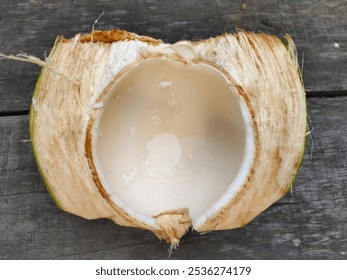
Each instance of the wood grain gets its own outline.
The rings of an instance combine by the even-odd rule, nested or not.
[[[300,63],[304,65],[304,80],[307,90],[316,95],[347,95],[347,20],[347,2],[343,0],[324,1],[312,0],[303,1],[299,0],[238,1],[217,0],[213,1],[205,0],[176,1],[166,0],[161,1],[151,0],[120,0],[116,1],[96,0],[92,2],[85,0],[72,1],[68,0],[55,1],[37,0],[3,0],[0,4],[0,52],[11,54],[23,52],[44,58],[44,54],[48,53],[57,35],[63,34],[68,38],[79,32],[89,32],[94,22],[103,11],[106,11],[95,26],[98,29],[107,29],[118,28],[162,39],[169,42],[185,39],[198,40],[218,35],[224,32],[232,32],[239,28],[257,32],[264,32],[281,36],[288,32],[297,44]],[[2,60],[0,64],[0,115],[10,115],[19,112],[24,113],[28,110],[34,85],[40,70],[37,66],[12,61]],[[246,8],[241,9],[242,3],[246,3]]]
[[[192,231],[183,238],[179,247],[170,258],[177,259],[347,259],[347,190],[346,186],[347,174],[347,97],[324,98],[320,97],[308,99],[311,136],[308,141],[303,163],[292,192],[264,212],[243,229],[214,232],[200,236]],[[136,229],[121,227],[107,220],[88,221],[59,210],[50,197],[44,186],[32,157],[29,137],[27,116],[7,116],[0,119],[0,259],[167,259],[168,245],[159,241],[152,233]]]

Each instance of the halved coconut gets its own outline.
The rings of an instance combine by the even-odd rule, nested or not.
[[[292,40],[287,36],[284,43],[274,36],[241,32],[221,36],[198,42],[182,41],[175,44],[166,44],[159,40],[119,30],[94,32],[69,39],[59,37],[45,64],[35,90],[31,110],[30,125],[34,154],[41,173],[52,196],[61,209],[88,219],[108,218],[121,225],[146,229],[175,246],[190,226],[200,232],[242,227],[290,190],[301,161],[305,144],[306,128],[306,115],[305,94],[299,73]]]

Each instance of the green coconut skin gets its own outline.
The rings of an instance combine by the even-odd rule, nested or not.
[[[30,105],[29,116],[29,130],[31,142],[32,152],[37,166],[40,174],[47,189],[49,193],[53,200],[59,208],[59,209],[64,210],[51,188],[47,178],[45,176],[39,163],[37,155],[36,155],[34,131],[36,113],[33,104]],[[34,91],[32,97],[36,99],[40,86],[41,80],[46,69],[43,67],[40,73],[37,81],[35,85]],[[48,57],[52,56],[58,45],[60,43],[61,37],[57,37],[51,50]]]
[[[302,73],[298,64],[297,58],[296,49],[295,45],[289,36],[290,35],[286,35],[285,37],[281,39],[282,42],[291,56],[292,60],[297,66],[297,70],[303,89],[304,87],[303,78]],[[287,192],[288,193],[292,191],[293,185],[298,175],[300,169],[302,165],[306,148],[307,140],[307,136],[309,132],[309,120],[308,115],[307,113],[306,120],[306,136],[304,139],[303,147],[298,164],[298,167],[296,172],[293,176],[292,182],[288,185]],[[306,113],[308,110],[308,108],[306,100],[306,96],[305,95]]]

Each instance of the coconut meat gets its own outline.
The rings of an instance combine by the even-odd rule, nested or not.
[[[188,208],[195,228],[200,225],[229,202],[245,183],[251,166],[254,154],[254,136],[251,119],[246,103],[232,82],[214,66],[201,63],[188,63],[160,58],[144,60],[132,67],[115,82],[102,101],[103,106],[98,111],[93,131],[93,154],[94,162],[100,181],[113,202],[134,218],[155,227],[155,222],[153,217],[165,211],[183,208]]]

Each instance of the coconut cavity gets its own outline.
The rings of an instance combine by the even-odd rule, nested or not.
[[[134,218],[151,225],[155,225],[153,217],[165,211],[188,207],[194,226],[198,226],[228,203],[244,183],[249,172],[254,152],[253,132],[250,117],[245,102],[236,89],[224,75],[214,67],[206,64],[183,63],[166,59],[148,59],[139,63],[114,83],[103,100],[103,107],[99,108],[93,131],[93,156],[98,175],[103,186],[113,202]]]

